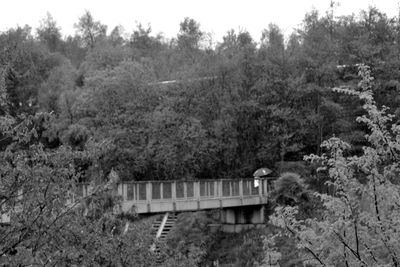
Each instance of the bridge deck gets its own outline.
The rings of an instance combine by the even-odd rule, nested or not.
[[[137,213],[151,213],[181,211],[199,210],[252,205],[266,204],[268,200],[268,193],[270,190],[270,179],[259,179],[259,186],[255,186],[254,179],[238,179],[226,180],[221,180],[176,181],[155,181],[133,182],[126,182],[119,184],[117,190],[118,194],[122,196],[122,210],[126,212],[134,208]],[[87,193],[88,187],[83,187],[84,194]]]

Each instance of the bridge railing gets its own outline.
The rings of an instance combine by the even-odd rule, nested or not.
[[[123,198],[123,200],[137,202],[160,201],[164,201],[192,199],[206,199],[227,198],[253,196],[267,196],[271,188],[271,179],[259,179],[259,185],[255,186],[254,179],[223,179],[219,180],[208,180],[186,181],[143,181],[125,182],[118,185],[118,192]]]
[[[128,211],[131,207],[135,207],[138,213],[162,212],[166,211],[185,210],[194,210],[246,205],[256,205],[268,202],[268,195],[271,189],[273,179],[268,179],[258,179],[258,185],[257,187],[254,179],[232,179],[210,180],[182,181],[139,181],[125,182],[118,184],[115,190],[118,195],[122,196],[122,207],[124,211]],[[92,191],[89,184],[80,184],[78,187],[79,195],[85,196]]]

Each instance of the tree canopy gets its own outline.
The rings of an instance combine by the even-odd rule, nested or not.
[[[400,120],[400,100],[399,17],[391,18],[373,6],[355,15],[336,17],[334,4],[325,15],[313,10],[306,14],[302,24],[287,37],[276,24],[265,25],[259,40],[244,30],[229,29],[221,41],[213,40],[195,19],[187,17],[178,25],[175,37],[169,39],[161,34],[153,34],[151,26],[139,24],[131,31],[120,26],[110,29],[87,10],[76,22],[74,35],[64,36],[55,19],[49,13],[34,31],[28,24],[0,32],[0,172],[0,209],[13,213],[18,223],[0,233],[2,259],[9,265],[38,264],[61,261],[68,265],[87,265],[91,261],[103,266],[115,261],[130,266],[135,263],[152,266],[145,258],[148,240],[133,230],[130,237],[110,230],[123,228],[128,219],[116,217],[106,204],[110,196],[100,185],[106,183],[111,170],[116,171],[123,181],[142,180],[180,180],[249,177],[259,167],[267,167],[279,173],[289,166],[297,166],[304,171],[303,180],[281,178],[276,203],[289,206],[279,209],[279,224],[292,232],[292,238],[299,239],[302,251],[316,253],[311,262],[320,264],[369,265],[398,264],[397,224],[398,124]],[[66,202],[77,183],[96,183],[100,194],[90,196],[90,213],[81,203],[77,209],[69,209]],[[315,202],[314,190],[326,208],[314,219],[296,215],[296,206],[306,198]],[[326,172],[317,172],[314,164],[298,163],[309,154],[327,165]],[[139,252],[123,259],[121,247]],[[295,181],[292,192],[284,191],[291,182]],[[311,210],[307,205],[300,206],[300,211]],[[195,257],[189,256],[188,261],[201,262]],[[362,77],[360,87],[358,73],[360,66]],[[29,211],[24,215],[18,209]],[[386,115],[389,108],[393,115]]]

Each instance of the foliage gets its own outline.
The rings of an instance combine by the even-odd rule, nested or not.
[[[300,177],[300,176],[294,173],[283,173],[274,183],[274,189],[272,193],[274,201],[278,204],[282,205],[286,205],[293,206],[309,200],[308,195],[307,197],[306,187]]]
[[[399,125],[390,123],[394,116],[387,113],[388,108],[384,106],[379,109],[373,98],[372,85],[373,79],[370,75],[370,68],[360,64],[359,75],[363,78],[359,83],[359,89],[339,88],[335,90],[359,97],[364,103],[363,108],[366,114],[358,117],[357,121],[366,125],[370,131],[366,136],[368,143],[363,149],[363,154],[358,156],[346,155],[350,145],[336,137],[323,142],[322,146],[328,151],[321,156],[312,155],[306,158],[313,161],[320,161],[328,170],[331,181],[327,182],[334,186],[336,192],[332,195],[315,193],[324,203],[325,209],[323,219],[310,218],[303,220],[297,219],[296,215],[298,211],[296,207],[282,207],[277,209],[274,222],[298,240],[298,247],[310,255],[305,261],[311,264],[326,266],[330,265],[341,266],[399,266],[399,237],[397,232],[398,222],[398,215],[399,190],[396,178],[399,172],[398,164],[399,152]]]
[[[390,160],[397,152],[396,129],[374,129],[390,123],[365,121],[385,114],[372,107],[385,105],[393,110],[392,123],[400,122],[399,50],[399,17],[392,18],[372,7],[355,15],[337,17],[334,3],[325,15],[312,10],[305,17],[302,24],[291,34],[286,45],[284,33],[275,24],[266,25],[259,42],[246,31],[229,30],[219,43],[212,44],[198,22],[187,17],[178,25],[176,38],[169,40],[161,34],[153,34],[150,25],[143,26],[139,23],[131,33],[118,26],[107,34],[107,27],[87,11],[77,20],[75,35],[63,37],[55,19],[49,14],[42,20],[34,35],[30,26],[16,27],[0,33],[0,113],[4,127],[8,129],[30,122],[25,128],[37,132],[20,134],[18,138],[29,140],[23,144],[4,131],[0,132],[0,152],[9,155],[11,161],[2,162],[8,172],[39,172],[53,188],[66,189],[74,179],[104,181],[113,168],[123,180],[136,180],[249,177],[260,166],[268,166],[278,172],[300,170],[310,202],[300,201],[301,197],[281,190],[280,194],[293,199],[293,203],[300,204],[298,220],[310,215],[319,218],[319,203],[309,190],[332,194],[332,185],[324,185],[325,181],[333,181],[327,171],[315,173],[311,168],[296,165],[305,155],[314,154],[322,157],[325,148],[321,148],[322,141],[335,136],[327,145],[331,147],[341,140],[347,144],[343,162],[349,167],[351,161],[362,192],[370,179],[363,168],[355,166],[365,159],[365,164],[377,165],[377,180],[387,176],[395,189],[396,168]],[[375,84],[370,84],[376,103],[372,102],[364,91],[343,95],[340,90],[328,90],[335,85],[342,89],[357,85],[357,65],[360,61],[369,64],[375,76]],[[94,223],[92,239],[107,237],[111,245],[107,246],[110,260],[115,256],[115,238],[96,230],[102,225]],[[85,240],[85,236],[71,230],[81,227],[85,232],[93,220],[76,221],[81,225],[73,224],[69,230],[97,250],[102,251],[100,246]],[[388,188],[377,182],[376,191],[383,194],[378,204],[382,226],[389,206],[379,207],[390,194],[381,193]],[[370,101],[366,108],[371,114],[363,119],[367,124],[357,123],[355,119],[367,113],[361,107],[364,100]],[[362,147],[373,147],[377,152],[375,164],[364,157],[375,153]],[[60,185],[52,185],[50,172],[60,176]],[[33,178],[31,188],[42,192],[47,183],[36,185]],[[281,245],[282,264],[286,264],[287,255],[298,255],[284,252]],[[195,246],[193,261],[203,252]],[[347,248],[346,256],[350,264],[352,251]],[[99,144],[100,149],[89,148],[88,144]],[[363,229],[362,219],[358,219],[358,230]],[[346,230],[346,239],[352,238],[352,232]],[[146,240],[140,234],[131,240]],[[13,160],[23,167],[14,169]],[[38,166],[29,165],[31,161],[43,164]],[[390,148],[388,159],[382,154]],[[50,216],[41,223],[48,226]],[[34,253],[35,260],[46,258],[38,255]],[[371,140],[363,138],[368,131]],[[247,239],[246,247],[254,245]],[[393,172],[383,166],[392,166]],[[370,196],[364,192],[364,200]],[[42,240],[50,238],[44,234]]]
[[[185,213],[178,214],[178,219],[175,226],[169,236],[167,242],[167,254],[169,254],[169,258],[167,260],[167,266],[199,266],[205,263],[210,244],[212,240],[212,234],[210,234],[208,224],[212,223],[213,221],[206,212]]]
[[[78,33],[83,41],[83,45],[92,49],[94,48],[97,41],[101,38],[105,36],[107,30],[107,26],[100,23],[100,21],[95,21],[93,17],[90,12],[86,10],[84,15],[81,16],[78,23],[74,25]]]
[[[56,147],[70,142],[71,129],[77,126],[87,129],[88,137],[96,140],[113,139],[113,147],[102,161],[103,174],[117,168],[123,179],[175,179],[249,176],[260,166],[275,166],[280,161],[280,168],[289,161],[300,161],[307,153],[322,154],[320,143],[334,134],[353,145],[351,153],[360,154],[365,143],[363,136],[367,129],[353,120],[362,113],[359,99],[346,97],[327,89],[334,85],[353,86],[356,81],[356,63],[369,62],[377,74],[376,102],[398,109],[400,100],[397,96],[400,88],[395,81],[400,78],[395,70],[400,65],[396,57],[398,34],[396,22],[372,7],[356,16],[335,17],[333,5],[327,14],[322,16],[314,11],[307,14],[302,25],[291,36],[286,46],[284,35],[277,25],[271,24],[264,29],[259,43],[247,32],[230,30],[216,46],[207,45],[207,35],[193,18],[185,18],[178,26],[177,38],[170,40],[152,33],[151,26],[140,24],[130,33],[118,26],[108,33],[105,26],[87,11],[76,21],[76,35],[63,38],[55,20],[49,14],[43,19],[34,36],[28,26],[9,30],[0,34],[0,63],[9,105],[1,108],[15,115],[25,112],[32,114],[38,111],[54,112],[56,117],[50,124],[46,146]]]
[[[40,26],[37,30],[38,39],[47,46],[50,51],[54,52],[61,48],[60,47],[61,43],[61,31],[53,17],[52,17],[50,13],[47,13],[46,18],[41,21]]]
[[[252,229],[239,233],[231,233],[217,232],[213,234],[212,241],[208,250],[207,257],[208,262],[217,262],[221,265],[240,266],[257,266],[261,263],[264,252],[263,245],[263,239],[264,229]]]
[[[13,266],[28,265],[52,266],[93,265],[99,266],[120,264],[124,266],[131,265],[147,265],[152,264],[151,257],[145,258],[151,239],[145,237],[150,235],[143,229],[150,229],[146,226],[134,225],[135,231],[122,232],[126,219],[117,217],[114,213],[118,200],[111,197],[108,187],[100,184],[96,185],[90,195],[83,197],[79,197],[74,194],[78,191],[77,184],[82,174],[76,167],[76,159],[88,159],[94,164],[102,153],[103,148],[94,143],[86,142],[83,150],[77,151],[65,146],[50,150],[45,148],[40,141],[42,132],[41,128],[50,119],[50,115],[45,113],[38,113],[34,115],[21,115],[15,118],[7,115],[1,117],[0,129],[2,134],[12,139],[5,150],[1,152],[0,175],[1,215],[9,215],[10,223],[1,226],[0,237],[2,241],[0,246],[1,264]]]

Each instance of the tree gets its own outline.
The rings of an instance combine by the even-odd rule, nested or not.
[[[109,36],[109,40],[113,46],[119,46],[124,44],[124,40],[123,36],[122,36],[124,32],[124,28],[121,26],[116,26],[111,32]]]
[[[349,144],[335,137],[323,142],[322,146],[328,151],[321,156],[311,155],[307,159],[320,162],[328,172],[331,180],[327,182],[335,188],[335,193],[331,195],[316,193],[325,206],[323,218],[298,219],[296,207],[281,207],[277,209],[273,221],[287,233],[297,239],[299,248],[305,253],[310,255],[306,261],[312,264],[326,266],[332,265],[339,266],[400,266],[400,237],[397,230],[399,218],[398,206],[400,202],[398,175],[400,171],[398,163],[400,156],[400,128],[398,124],[389,125],[393,116],[387,113],[387,107],[378,108],[372,94],[372,78],[368,67],[361,65],[359,69],[359,74],[362,78],[359,84],[359,89],[339,88],[333,90],[357,96],[364,102],[363,108],[366,114],[358,117],[357,121],[365,124],[370,131],[366,136],[368,143],[363,149],[363,154],[358,156],[348,155]]]
[[[37,31],[38,39],[46,45],[51,52],[54,52],[58,50],[61,42],[62,42],[61,38],[60,27],[58,27],[56,22],[53,18],[50,13],[47,13],[46,18],[42,19],[39,28],[35,31]]]
[[[134,218],[134,214],[124,214],[120,212],[120,198],[111,194],[116,185],[111,183],[104,184],[90,175],[96,173],[96,166],[99,158],[103,157],[109,143],[105,139],[100,145],[90,141],[85,142],[79,150],[64,146],[51,149],[46,148],[41,141],[52,119],[52,115],[48,113],[37,113],[33,115],[22,114],[17,116],[10,116],[7,111],[0,118],[0,132],[2,140],[7,139],[6,148],[0,152],[0,213],[2,220],[5,214],[11,220],[0,226],[0,264],[10,266],[38,265],[42,266],[107,265],[135,266],[139,265],[154,266],[153,257],[148,249],[151,243],[149,223],[133,224],[127,220]],[[88,195],[82,196],[78,183],[83,178],[91,182],[93,188]],[[91,168],[80,169],[77,162],[88,161]],[[123,231],[126,225],[136,230],[132,231]],[[4,93],[4,83],[0,83],[0,91]]]
[[[116,265],[121,264],[125,266],[140,265],[151,266],[153,257],[149,255],[149,248],[151,243],[149,223],[130,223],[131,228],[136,230],[126,232],[122,230],[128,221],[114,211],[119,202],[117,198],[113,196],[107,186],[100,184],[95,184],[91,194],[80,198],[78,194],[73,198],[74,192],[79,192],[77,183],[83,173],[77,169],[76,160],[87,158],[91,162],[102,155],[105,143],[100,147],[90,142],[86,143],[85,149],[80,151],[64,146],[51,150],[46,149],[39,141],[42,133],[39,129],[49,118],[48,114],[42,113],[31,116],[21,116],[14,118],[7,116],[2,116],[0,122],[1,133],[12,137],[12,141],[8,146],[6,150],[1,152],[0,171],[1,178],[0,185],[0,195],[1,217],[5,214],[9,215],[11,219],[9,226],[0,226],[0,260],[1,264],[13,266],[28,265],[54,266],[89,265],[93,264],[104,265]]]
[[[103,24],[102,25],[100,21],[95,21],[93,17],[90,12],[86,10],[84,15],[80,16],[78,24],[73,24],[77,31],[78,35],[80,35],[84,43],[84,46],[88,47],[92,49],[94,48],[96,43],[100,38],[105,37],[107,29],[107,26]]]
[[[262,45],[260,51],[264,50],[265,56],[268,60],[275,64],[282,65],[284,61],[284,54],[285,50],[284,41],[284,37],[281,31],[277,25],[272,24],[271,23],[266,31],[265,29],[262,33],[261,41]]]
[[[65,60],[65,62],[59,66],[52,69],[46,81],[42,83],[38,93],[38,101],[42,109],[49,112],[53,111],[58,114],[61,110],[59,101],[61,95],[74,90],[75,85],[76,73],[75,69],[73,68],[68,60]]]
[[[199,43],[204,34],[200,29],[200,24],[193,19],[189,18],[190,17],[185,17],[183,22],[180,23],[180,31],[178,35],[178,44],[179,48],[191,50],[200,48],[199,47],[200,43]]]
[[[294,173],[283,173],[278,179],[275,183],[273,193],[273,198],[276,203],[283,205],[287,205],[291,206],[298,205],[303,201],[308,199],[306,188],[303,181],[301,180],[300,176]]]
[[[30,27],[26,26],[22,28],[11,29],[4,33],[0,34],[0,43],[3,49],[0,54],[0,63],[4,70],[6,90],[8,95],[10,109],[10,113],[14,115],[23,112],[28,112],[32,114],[36,111],[38,99],[38,89],[42,83],[47,79],[49,74],[53,68],[64,62],[65,58],[58,53],[51,53],[42,45],[35,41],[31,33]]]
[[[189,65],[193,65],[199,58],[202,53],[200,51],[200,43],[205,33],[200,30],[200,24],[193,19],[185,17],[184,21],[180,23],[180,30],[177,37],[177,47],[179,51],[178,55],[180,54],[181,58],[180,59],[183,64]]]

